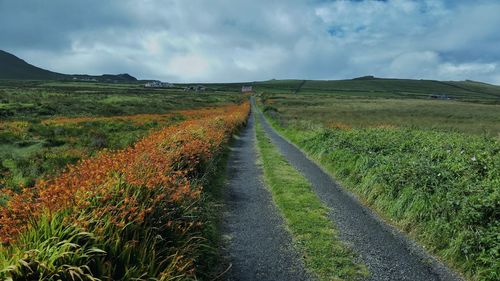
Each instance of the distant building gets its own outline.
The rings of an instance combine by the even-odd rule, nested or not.
[[[432,99],[447,100],[451,100],[451,98],[449,96],[445,95],[430,95],[431,100]]]
[[[165,82],[163,82],[155,80],[156,81],[151,81],[146,83],[144,86],[146,88],[169,88],[174,86],[173,84]]]
[[[243,85],[241,89],[241,92],[244,93],[252,92],[253,91],[253,87],[250,85]]]
[[[75,81],[80,81],[91,82],[95,82],[99,81],[95,78],[89,77],[73,77],[72,79]]]
[[[184,91],[188,92],[187,91],[203,92],[207,90],[207,89],[205,86],[201,85],[191,85],[186,87],[185,86]]]

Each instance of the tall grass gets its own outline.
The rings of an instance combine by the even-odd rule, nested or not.
[[[325,127],[343,127],[358,128],[388,126],[404,128],[433,129],[439,129],[445,131],[452,131],[478,135],[487,135],[500,138],[500,104],[486,104],[449,100],[417,99],[377,98],[365,96],[355,97],[339,97],[334,94],[320,93],[300,94],[295,95],[277,94],[262,94],[266,106],[273,106],[280,114],[280,123],[293,123],[298,120],[305,120],[319,124]]]
[[[196,279],[204,275],[208,267],[208,228],[213,227],[206,214],[208,206],[203,190],[216,162],[233,132],[246,121],[249,105],[245,104],[214,109],[211,115],[183,122],[153,133],[129,148],[119,151],[104,151],[97,156],[69,167],[66,172],[48,181],[39,181],[35,187],[19,193],[7,192],[4,205],[0,209],[0,237],[4,243],[0,251],[0,278],[18,280],[181,280]]]
[[[452,264],[472,280],[500,280],[500,164],[500,142],[493,138],[473,136],[457,133],[449,133],[427,130],[387,128],[341,129],[321,129],[307,132],[293,127],[281,128],[274,122],[275,126],[293,142],[297,144],[308,154],[319,162],[348,188],[361,196],[368,204],[428,246],[435,253]]]

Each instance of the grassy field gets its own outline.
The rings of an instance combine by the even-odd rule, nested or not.
[[[174,110],[187,109],[220,105],[237,101],[242,98],[231,91],[212,91],[204,93],[184,92],[182,87],[170,89],[151,89],[145,88],[140,84],[113,84],[78,82],[11,81],[0,81],[0,120],[36,120],[58,116],[72,117],[91,116],[110,116],[155,113],[153,114],[164,113]]]
[[[367,89],[369,81],[363,81],[353,96],[342,90],[305,92],[306,82],[298,94],[288,94],[268,88],[260,94],[261,106],[276,128],[305,151],[366,203],[387,219],[426,245],[432,251],[463,273],[469,280],[498,280],[500,276],[500,239],[498,235],[500,231],[500,173],[500,115],[499,98],[494,98],[499,87],[478,85],[473,82],[464,82],[459,85],[485,91],[481,93],[449,92],[450,100],[440,100],[430,99],[424,95],[396,96],[394,88],[379,93],[377,87],[372,86],[373,91]],[[317,88],[330,89],[338,84],[313,83]],[[454,83],[436,83],[440,86],[456,88]],[[344,86],[354,87],[352,82],[346,82]],[[407,88],[419,85],[400,85]],[[425,87],[414,91],[427,91]]]
[[[431,129],[437,129],[447,131],[455,131],[469,134],[495,136],[500,137],[500,105],[448,100],[376,98],[359,97],[353,98],[339,97],[335,95],[323,94],[264,94],[263,98],[267,107],[266,111],[278,111],[282,123],[296,123],[306,115],[308,122],[327,127],[352,128],[375,127],[397,127]]]
[[[9,81],[1,81],[0,89],[0,188],[9,188],[15,190],[33,185],[36,180],[46,175],[52,175],[62,170],[66,165],[91,156],[103,149],[117,150],[127,147],[153,130],[180,122],[194,117],[199,108],[214,107],[240,102],[243,96],[228,92],[193,93],[185,92],[179,89],[146,89],[138,84],[112,84],[77,82]]]
[[[142,280],[146,278],[157,280],[186,280],[213,279],[218,272],[212,272],[216,258],[216,221],[218,214],[214,207],[214,196],[209,189],[217,185],[216,178],[229,138],[246,122],[249,106],[242,95],[212,92],[204,94],[182,93],[178,90],[144,90],[134,85],[69,84],[56,82],[4,82],[1,98],[11,107],[0,123],[2,175],[0,193],[0,280]],[[49,106],[54,110],[47,115],[43,110]],[[107,111],[116,107],[118,112]]]
[[[279,116],[279,121],[285,126],[289,123],[296,125],[302,120],[308,120],[302,125],[311,126],[349,128],[380,127],[396,127],[430,129],[500,137],[500,86],[491,85],[472,81],[443,81],[421,80],[387,79],[361,78],[361,79],[329,81],[291,80],[275,80],[254,83],[255,90],[261,94],[261,98],[265,105],[265,111],[274,116]]]
[[[0,279],[12,278],[16,280],[60,279],[97,280],[93,278],[124,280],[154,276],[159,280],[210,279],[220,273],[213,270],[217,265],[217,220],[219,216],[215,188],[221,188],[217,181],[224,160],[221,156],[232,133],[245,122],[248,106],[241,104],[246,98],[238,93],[211,91],[204,93],[184,92],[182,88],[164,89],[144,89],[140,84],[104,84],[100,83],[43,81],[0,81]]]
[[[78,273],[85,280],[92,280],[89,276],[124,279],[142,276],[160,276],[165,279],[202,278],[210,259],[208,243],[216,227],[209,217],[211,200],[202,192],[231,134],[244,123],[249,105],[240,105],[245,97],[239,93],[242,85],[251,84],[258,93],[260,106],[276,127],[385,218],[413,236],[471,280],[498,280],[500,276],[500,213],[500,87],[470,81],[450,82],[363,78],[356,80],[331,81],[279,80],[252,83],[206,84],[207,92],[184,92],[183,85],[168,89],[145,89],[139,83],[127,84],[45,81],[0,81],[0,239],[0,267],[10,269],[0,272],[0,277],[39,278],[35,274],[67,277]],[[260,134],[259,145],[271,158],[263,159],[270,187],[279,193],[282,185],[297,187],[289,191],[302,200],[275,200],[286,208],[303,209],[301,204],[316,202],[304,180],[280,158],[266,139]],[[303,226],[311,218],[309,213],[291,212],[288,219],[297,237],[310,235],[316,229]],[[309,262],[321,276],[332,276],[323,262],[331,259],[316,259],[311,254]],[[314,252],[317,245],[309,245],[305,238],[303,252]],[[345,275],[358,276],[360,272],[347,265]],[[335,233],[323,220],[319,224],[327,234]],[[156,239],[157,235],[171,238],[172,243]],[[338,247],[323,241],[320,248]],[[318,214],[322,212],[321,205],[316,205]]]
[[[319,80],[275,80],[252,83],[258,92],[279,93],[296,94],[294,93],[311,94],[327,94],[339,97],[354,98],[358,97],[367,98],[392,98],[429,99],[435,97],[446,97],[452,100],[499,104],[500,92],[500,87],[473,81],[445,81],[423,80],[393,79],[365,78],[360,79],[323,81]]]

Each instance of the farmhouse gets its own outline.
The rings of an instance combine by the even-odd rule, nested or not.
[[[98,80],[96,78],[88,77],[72,77],[72,80],[77,81],[93,82],[97,82]]]
[[[163,82],[155,80],[156,81],[151,81],[147,82],[144,86],[146,88],[169,88],[174,86],[173,84],[165,82]]]
[[[241,92],[244,93],[252,92],[253,91],[253,87],[250,85],[243,85],[241,89]]]
[[[451,100],[451,98],[447,95],[446,94],[442,95],[434,94],[435,95],[430,95],[431,100],[432,99],[447,100]]]
[[[207,90],[207,88],[205,86],[201,85],[190,85],[192,86],[188,86],[184,88],[184,91],[188,91],[203,92]]]

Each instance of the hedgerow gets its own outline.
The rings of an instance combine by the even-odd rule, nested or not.
[[[467,276],[474,280],[500,280],[500,143],[496,138],[465,135],[466,134],[406,128],[324,129],[306,132],[289,127],[279,129],[307,153],[317,160],[366,202],[406,231],[413,234],[433,251],[456,266]]]
[[[198,269],[203,260],[203,248],[206,239],[203,235],[205,224],[203,190],[206,175],[236,129],[245,122],[249,109],[249,103],[240,105],[223,107],[193,114],[196,118],[156,131],[128,148],[116,151],[103,150],[96,156],[68,166],[67,170],[56,177],[46,180],[40,180],[31,188],[26,188],[18,193],[3,189],[4,204],[0,207],[0,235],[3,245],[0,249],[0,277],[18,280],[32,279],[55,280],[65,279],[82,280],[170,280],[196,279],[199,274]]]

